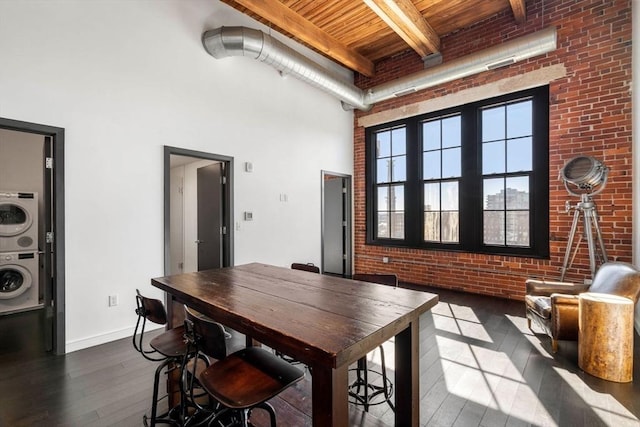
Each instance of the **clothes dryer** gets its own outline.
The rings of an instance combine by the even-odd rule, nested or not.
[[[8,252],[6,253],[0,253],[0,315],[21,311],[38,308],[42,306],[39,301],[39,256],[38,252]]]
[[[0,252],[34,251],[38,250],[38,192],[6,192],[0,191]]]

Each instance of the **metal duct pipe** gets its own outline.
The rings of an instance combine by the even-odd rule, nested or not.
[[[445,63],[372,88],[367,91],[364,101],[366,105],[372,105],[378,102],[417,91],[451,81],[489,70],[512,64],[523,60],[555,50],[557,42],[556,27],[550,27],[542,30],[460,58],[455,59]]]
[[[208,53],[217,59],[232,56],[248,56],[266,63],[283,73],[290,74],[339,98],[342,102],[343,108],[367,111],[376,103],[474,74],[504,66],[555,50],[557,43],[556,28],[552,27],[518,38],[484,50],[369,89],[365,92],[349,82],[345,82],[314,62],[285,45],[260,31],[241,27],[222,27],[204,32],[202,39],[204,46]]]
[[[202,37],[203,44],[207,52],[217,59],[232,56],[248,56],[270,65],[282,73],[289,74],[333,95],[352,108],[367,110],[372,106],[363,104],[364,92],[349,82],[344,81],[321,66],[272,37],[260,31],[243,27],[221,27],[205,32]]]

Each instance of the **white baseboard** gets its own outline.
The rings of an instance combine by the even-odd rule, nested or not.
[[[134,326],[125,328],[80,339],[68,341],[66,343],[65,353],[69,353],[113,341],[124,338],[131,337],[134,330]],[[165,327],[162,325],[148,324],[145,329],[145,332]]]

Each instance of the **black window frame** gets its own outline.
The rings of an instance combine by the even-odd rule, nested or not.
[[[549,258],[549,86],[538,87],[495,97],[374,126],[365,129],[366,228],[366,244],[371,245],[488,254]],[[497,104],[508,103],[527,98],[532,99],[532,168],[530,184],[530,245],[526,247],[488,245],[483,243],[483,201],[482,186],[483,180],[481,151],[482,139],[482,109]],[[459,190],[459,243],[445,243],[424,241],[424,195],[422,173],[422,123],[428,120],[461,113],[462,119],[462,140],[461,163],[462,173]],[[404,239],[376,238],[376,212],[377,200],[375,134],[380,131],[406,125],[407,148],[406,181],[404,190],[405,204],[405,228]]]

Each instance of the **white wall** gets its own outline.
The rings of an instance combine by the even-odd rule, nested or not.
[[[66,320],[67,352],[131,334],[134,325],[134,288],[159,297],[149,278],[163,275],[163,145],[169,145],[235,157],[235,219],[242,224],[235,241],[235,264],[258,261],[287,266],[293,259],[320,263],[320,169],[352,174],[353,115],[342,110],[337,100],[291,77],[283,78],[270,67],[248,58],[214,59],[203,50],[200,39],[203,30],[222,25],[261,26],[214,0],[42,1],[3,0],[0,5],[0,117],[62,127],[66,130],[65,154],[66,222]],[[121,305],[107,308],[107,296],[118,293]],[[241,222],[242,211],[253,210],[253,222]],[[241,167],[246,160],[254,163],[254,173],[245,173]],[[289,202],[279,202],[279,193],[287,193]]]

